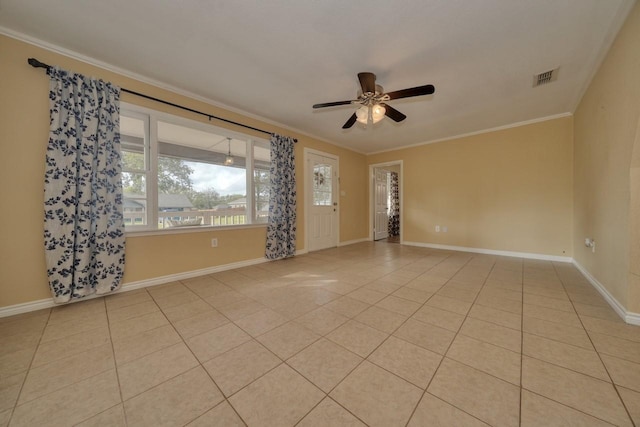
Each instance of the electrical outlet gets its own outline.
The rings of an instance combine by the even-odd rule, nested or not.
[[[216,238],[212,238],[211,241],[211,247],[218,247],[218,239]]]
[[[437,232],[437,233],[441,231],[441,227],[438,225],[436,225],[435,228],[435,232]]]
[[[448,232],[448,228],[447,226],[443,226],[442,228],[442,232],[446,233]]]

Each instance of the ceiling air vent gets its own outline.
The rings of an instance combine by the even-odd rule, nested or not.
[[[559,68],[556,68],[534,75],[533,82],[533,87],[535,87],[549,83],[556,80]]]

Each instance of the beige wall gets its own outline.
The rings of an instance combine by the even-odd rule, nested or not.
[[[575,169],[574,258],[590,272],[628,310],[640,313],[640,280],[635,279],[633,288],[630,288],[630,273],[640,274],[640,258],[636,253],[631,260],[630,241],[630,203],[631,175],[635,177],[636,192],[638,188],[638,163],[632,171],[631,162],[633,146],[637,136],[640,111],[640,6],[636,4],[575,112],[575,150],[574,159]],[[583,245],[586,237],[594,238],[596,242],[595,254]],[[638,195],[634,194],[636,205]]]
[[[49,298],[43,250],[43,185],[45,152],[48,135],[48,79],[43,70],[30,67],[25,61],[30,57],[35,57],[44,62],[110,81],[123,87],[243,123],[298,138],[299,142],[296,146],[298,191],[298,224],[297,249],[304,249],[303,205],[304,196],[303,173],[303,148],[308,147],[340,156],[341,188],[347,194],[340,199],[341,205],[340,216],[341,242],[367,237],[366,193],[360,190],[366,186],[366,161],[363,155],[231,112],[110,72],[4,36],[0,37],[0,147],[0,180],[2,211],[5,215],[0,225],[0,307]],[[197,233],[127,238],[127,263],[124,281],[128,282],[264,257],[265,227],[236,230],[218,230]],[[206,122],[203,118],[127,94],[122,94],[123,101]],[[210,247],[210,237],[219,237],[218,249]],[[243,129],[220,123],[214,124],[236,130]]]
[[[570,257],[572,244],[572,119],[567,117],[524,126],[369,156],[369,165],[403,159],[404,197],[402,219],[404,241],[521,252]],[[448,227],[448,233],[435,233],[435,225]]]
[[[630,208],[629,212],[630,222],[629,229],[630,243],[629,248],[630,252],[629,257],[630,260],[629,265],[630,266],[628,279],[629,299],[629,310],[636,313],[640,313],[640,119],[638,122],[631,164],[630,177]]]

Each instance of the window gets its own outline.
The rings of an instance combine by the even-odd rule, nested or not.
[[[164,229],[183,227],[242,225],[267,222],[269,199],[270,146],[267,140],[225,130],[217,127],[135,107],[123,105],[120,120],[123,167],[124,215],[126,229],[130,231]]]
[[[332,166],[329,164],[315,164],[313,170],[313,206],[328,206],[332,205],[333,198],[332,197]]]

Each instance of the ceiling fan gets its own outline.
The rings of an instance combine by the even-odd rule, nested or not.
[[[357,74],[362,89],[358,91],[357,99],[351,100],[323,103],[313,105],[313,109],[352,104],[361,104],[361,106],[345,123],[341,128],[346,129],[351,128],[357,121],[364,124],[373,124],[379,122],[385,115],[396,122],[402,122],[407,116],[385,103],[391,100],[432,94],[436,91],[434,85],[426,85],[385,93],[382,86],[376,84],[376,75],[370,72],[362,72]]]

